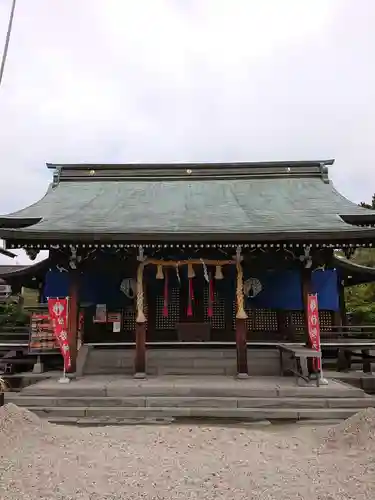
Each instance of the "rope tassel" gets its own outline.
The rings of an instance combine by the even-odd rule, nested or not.
[[[144,323],[146,322],[146,318],[143,311],[144,303],[143,280],[144,263],[140,262],[138,267],[137,274],[137,300],[136,304],[137,308],[137,315],[136,322],[139,323]]]
[[[189,278],[194,278],[195,276],[195,272],[192,264],[190,263],[188,263],[188,278],[191,279]]]
[[[158,280],[162,280],[164,278],[163,273],[163,268],[161,264],[158,264],[157,266],[157,270],[156,279]]]
[[[240,260],[238,260],[236,264],[237,276],[236,292],[237,304],[237,311],[236,318],[239,319],[245,319],[248,317],[246,312],[244,308],[243,282],[243,272]]]
[[[223,278],[222,266],[221,265],[217,265],[216,267],[215,274],[215,279],[218,280],[222,280]]]

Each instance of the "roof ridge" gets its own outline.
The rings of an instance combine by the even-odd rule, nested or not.
[[[243,162],[209,163],[200,162],[180,163],[139,163],[117,164],[47,164],[47,168],[54,169],[53,182],[54,187],[62,181],[97,180],[103,181],[110,180],[153,180],[157,181],[178,179],[190,181],[208,179],[227,179],[296,177],[300,178],[307,177],[319,177],[325,182],[329,182],[328,175],[328,166],[333,164],[334,160],[323,160],[321,161],[253,162]]]

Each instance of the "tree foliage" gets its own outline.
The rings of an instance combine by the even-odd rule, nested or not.
[[[353,324],[375,324],[375,283],[368,283],[346,288],[345,293],[347,312],[351,314]],[[351,260],[357,264],[369,267],[375,267],[375,249],[357,249]],[[371,204],[363,202],[359,204],[364,208],[375,210],[375,193],[372,198]]]
[[[23,326],[28,325],[30,320],[28,314],[20,308],[18,304],[9,303],[7,304],[0,304],[0,326]]]

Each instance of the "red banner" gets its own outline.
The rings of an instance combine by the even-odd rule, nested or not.
[[[317,294],[308,294],[308,332],[311,348],[316,351],[320,351],[320,327],[319,318],[318,299]],[[321,364],[319,359],[314,359],[314,368],[320,370],[321,368]]]
[[[66,372],[71,366],[71,359],[67,333],[68,327],[68,298],[48,298],[48,305],[49,313],[54,332],[60,348],[64,361],[64,368]]]

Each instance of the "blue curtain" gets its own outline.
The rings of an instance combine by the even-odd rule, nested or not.
[[[245,271],[245,279],[251,278],[257,278],[261,282],[262,290],[256,297],[248,299],[248,306],[255,308],[264,308],[288,310],[302,310],[303,306],[301,284],[301,276],[298,270],[286,270],[284,271],[271,271],[260,273],[249,273]],[[312,292],[318,294],[319,308],[329,310],[337,311],[339,307],[337,280],[337,275],[335,270],[328,270],[326,271],[316,271],[312,273]]]
[[[255,308],[263,308],[293,310],[303,310],[301,287],[301,277],[299,272],[295,270],[254,272],[244,269],[245,279],[256,278],[261,282],[262,290],[256,297],[248,300],[248,305]],[[122,277],[115,274],[95,272],[83,273],[81,282],[80,297],[80,302],[105,303],[111,308],[122,307],[128,300],[120,289]],[[337,272],[333,270],[319,271],[312,272],[312,291],[318,294],[319,308],[328,310],[339,311],[339,302],[337,282]],[[47,271],[43,297],[60,297],[68,295],[69,285],[69,273],[54,270]],[[223,296],[234,296],[235,290],[235,275],[229,277],[227,273],[225,279],[215,283],[216,290]],[[178,282],[174,271],[168,271],[170,286],[178,286]],[[156,282],[154,287],[160,287],[159,294],[163,289],[163,281]],[[180,277],[183,284],[187,280],[183,270]]]

